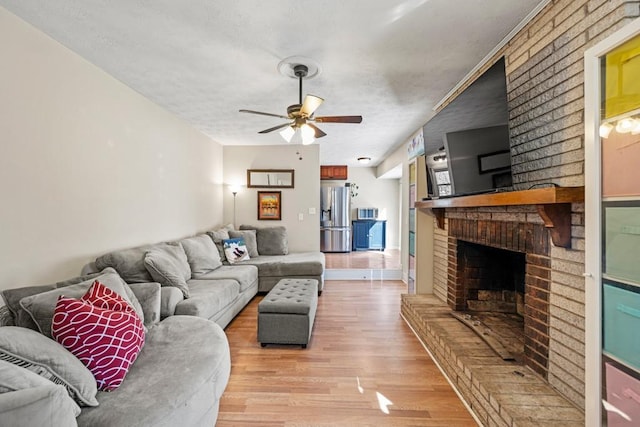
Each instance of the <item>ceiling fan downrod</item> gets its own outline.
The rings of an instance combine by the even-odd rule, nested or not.
[[[307,76],[308,72],[308,67],[302,64],[298,64],[293,67],[294,75],[298,77],[299,81],[299,103],[301,106],[303,102],[302,95],[302,86],[303,78]]]

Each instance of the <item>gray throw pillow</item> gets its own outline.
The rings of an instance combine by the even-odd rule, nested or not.
[[[141,305],[129,287],[112,268],[107,268],[100,275],[80,283],[55,289],[20,299],[20,304],[23,309],[28,312],[42,334],[50,338],[51,336],[51,326],[56,304],[58,300],[59,296],[63,295],[67,297],[79,299],[87,292],[94,281],[98,281],[121,296],[131,304],[143,323],[144,323],[144,314]]]
[[[216,246],[217,250],[218,250],[221,262],[227,261],[224,249],[223,241],[230,238],[229,234],[229,230],[226,228],[223,228],[210,231],[206,233],[212,240]]]
[[[81,406],[98,406],[96,398],[97,386],[96,380],[86,366],[70,352],[57,342],[29,329],[11,326],[0,327],[0,359],[26,369],[66,388],[69,395]]]
[[[249,257],[253,258],[260,256],[257,249],[256,230],[242,230],[238,231],[234,230],[230,230],[229,233],[230,238],[242,238],[244,241],[246,246],[249,253]]]
[[[181,290],[185,298],[189,298],[189,289],[186,282],[191,278],[191,270],[184,250],[181,245],[164,245],[166,246],[156,247],[147,252],[144,259],[145,265],[154,280],[158,282],[163,286],[170,286],[175,287]]]
[[[45,416],[50,416],[55,413],[72,414],[75,418],[79,415],[81,411],[78,405],[69,395],[65,387],[54,383],[29,370],[8,362],[0,360],[0,394],[21,391],[25,391],[19,402],[24,408],[21,415],[28,416],[27,410],[34,407],[27,405],[33,396],[39,396],[42,398],[34,401],[47,400],[47,406],[49,410]],[[0,418],[9,425],[23,425],[26,420],[21,420],[15,419],[14,422],[9,422],[11,415],[15,416],[14,408],[8,409],[9,413],[0,409]],[[55,425],[51,423],[48,425]]]
[[[90,274],[47,285],[30,286],[5,290],[1,291],[2,296],[15,321],[15,326],[20,326],[38,331],[38,327],[29,314],[20,305],[20,300],[23,298],[58,288],[80,283],[103,274],[103,272],[96,272]]]
[[[282,226],[266,227],[258,227],[247,225],[241,225],[240,230],[256,230],[257,250],[260,255],[288,255],[288,239],[286,227]]]
[[[194,237],[184,239],[179,242],[182,246],[186,255],[191,271],[191,277],[195,279],[222,266],[218,250],[212,239],[206,234],[202,234]]]

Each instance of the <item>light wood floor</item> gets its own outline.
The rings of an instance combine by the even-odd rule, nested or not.
[[[319,302],[311,342],[306,350],[296,346],[268,346],[262,349],[256,339],[257,304],[263,297],[257,296],[226,329],[231,348],[232,370],[229,384],[222,398],[217,426],[441,426],[477,426],[474,420],[411,331],[400,316],[400,294],[407,291],[405,283],[388,281],[327,281]],[[387,415],[380,408],[378,398],[390,400]]]

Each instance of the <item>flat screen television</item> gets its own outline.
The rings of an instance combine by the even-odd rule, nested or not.
[[[502,125],[482,128],[465,130],[446,133],[444,137],[444,146],[447,159],[449,176],[451,181],[451,195],[456,196],[474,194],[496,191],[511,188],[512,182],[509,130],[507,125]]]

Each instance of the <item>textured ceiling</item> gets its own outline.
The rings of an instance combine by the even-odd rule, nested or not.
[[[260,136],[257,131],[283,123],[282,119],[238,113],[243,108],[286,115],[286,107],[298,101],[297,81],[279,74],[277,64],[285,58],[295,55],[311,58],[321,66],[321,74],[304,82],[304,92],[322,96],[325,100],[316,115],[363,115],[363,124],[341,124],[325,123],[318,125],[329,135],[319,140],[321,164],[346,164],[357,167],[356,157],[369,156],[374,166],[405,141],[434,115],[433,107],[528,14],[539,4],[541,0],[356,0],[188,1],[26,0],[0,0],[1,5],[145,96],[188,122],[223,145],[272,145],[285,143],[277,132]]]

